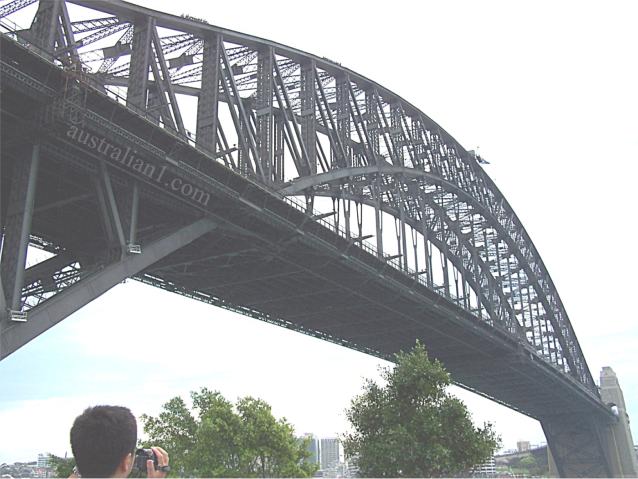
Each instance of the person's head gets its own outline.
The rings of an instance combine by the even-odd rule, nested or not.
[[[84,477],[127,477],[130,472],[134,457],[137,438],[137,424],[134,416],[128,408],[117,406],[96,406],[88,408],[79,416],[75,420],[70,432],[71,445],[79,473]]]

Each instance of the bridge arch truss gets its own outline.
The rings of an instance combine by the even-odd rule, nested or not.
[[[74,74],[62,103],[81,111],[83,87],[98,90],[174,136],[177,144],[191,145],[206,157],[197,167],[205,175],[215,162],[252,181],[273,194],[301,200],[307,214],[328,224],[355,247],[369,251],[381,261],[470,314],[475,320],[507,334],[526,353],[543,362],[596,399],[598,392],[565,309],[547,269],[519,218],[480,164],[482,159],[466,149],[427,115],[395,93],[333,61],[277,43],[214,26],[196,18],[171,16],[120,1],[92,0],[13,0],[0,3],[0,23],[3,33]],[[24,309],[38,292],[34,287],[22,289],[19,307]],[[67,263],[64,272],[73,282],[74,263]]]
[[[530,346],[530,350],[593,391],[595,387],[564,307],[541,258],[516,214],[480,165],[475,153],[469,152],[426,115],[394,93],[336,63],[279,44],[215,27],[196,19],[172,17],[122,3],[96,0],[64,2],[39,2],[29,30],[22,30],[22,41],[48,46],[59,63],[84,71],[87,79],[161,126],[214,155],[216,160],[284,195],[304,195],[311,211],[315,197],[333,197],[333,222],[342,224],[348,237],[362,243],[363,222],[375,223],[373,238],[378,256],[405,270],[416,265],[415,278],[470,309],[470,289],[476,299],[472,311],[481,320],[507,330]],[[187,131],[179,95],[197,98],[195,133]],[[394,217],[398,224],[396,245],[384,244],[381,228],[382,212]],[[0,17],[6,21],[37,1],[15,0],[0,6]],[[441,254],[442,284],[435,284],[432,257],[434,249]],[[354,221],[351,206],[369,205],[376,212]],[[85,18],[89,8],[89,18],[72,21],[69,9]],[[409,261],[408,238],[414,251]],[[223,103],[227,108],[225,116],[220,110]],[[418,256],[424,258],[419,271]]]

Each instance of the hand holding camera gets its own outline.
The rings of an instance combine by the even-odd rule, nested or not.
[[[164,478],[170,470],[168,453],[159,447],[153,447],[149,449],[136,449],[132,471],[132,472],[140,474],[146,472],[148,478]]]

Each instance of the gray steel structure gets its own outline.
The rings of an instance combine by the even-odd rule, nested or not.
[[[201,20],[168,15],[116,0],[13,0],[0,4],[2,107],[1,217],[2,221],[0,360],[127,277],[390,360],[396,352],[422,340],[433,357],[441,360],[459,384],[541,421],[560,473],[567,476],[607,476],[615,473],[613,454],[600,438],[614,417],[601,400],[564,307],[541,258],[519,219],[474,155],[417,108],[379,84],[333,62],[284,45],[210,25]],[[51,258],[26,269],[27,245],[49,251]],[[185,111],[177,95],[190,95],[198,101],[196,111]],[[30,26],[21,29],[11,23],[29,16]],[[187,119],[194,119],[195,133],[186,130]]]

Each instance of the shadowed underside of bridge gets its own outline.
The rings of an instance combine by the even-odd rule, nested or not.
[[[601,435],[612,418],[599,396],[562,303],[539,255],[513,210],[481,168],[476,158],[420,111],[390,91],[330,61],[273,42],[218,28],[197,20],[174,17],[121,2],[18,0],[1,4],[2,146],[0,211],[3,229],[0,334],[0,360],[123,280],[130,278],[391,360],[394,353],[410,348],[418,338],[448,368],[456,382],[541,421],[561,475],[588,476],[617,474]],[[49,251],[50,258],[26,268],[27,245]],[[190,111],[184,98],[196,99]],[[196,132],[188,132],[190,117]]]

